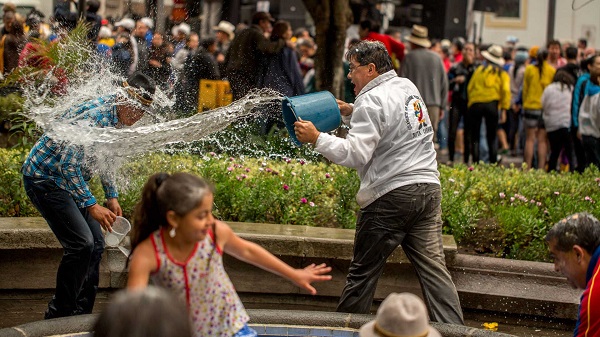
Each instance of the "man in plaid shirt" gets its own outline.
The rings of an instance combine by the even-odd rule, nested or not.
[[[87,165],[82,147],[62,141],[57,141],[44,134],[36,143],[23,164],[22,170],[25,190],[29,198],[47,222],[64,249],[64,254],[58,269],[56,291],[45,314],[45,319],[91,313],[94,304],[99,278],[99,266],[104,247],[104,238],[100,227],[111,232],[111,224],[123,213],[117,199],[119,194],[110,180],[105,177],[101,177],[106,199],[105,207],[99,205],[89,188],[88,182],[91,178],[91,171]],[[104,128],[128,126],[132,125],[142,117],[146,108],[151,105],[155,87],[154,81],[140,72],[134,74],[123,84],[129,98],[116,94],[101,97],[72,108],[63,115],[63,119],[69,122],[83,122],[90,126]]]

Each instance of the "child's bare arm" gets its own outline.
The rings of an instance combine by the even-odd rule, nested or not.
[[[147,239],[137,246],[132,255],[129,268],[127,287],[129,289],[145,288],[148,284],[150,274],[158,268],[153,247],[151,241]]]
[[[224,252],[238,259],[256,266],[275,274],[285,278],[314,295],[317,290],[310,284],[313,282],[330,280],[331,276],[326,274],[330,272],[332,268],[322,264],[318,265],[312,264],[302,269],[295,269],[279,259],[265,249],[258,245],[243,239],[236,235],[227,224],[221,222],[217,222],[217,237]]]

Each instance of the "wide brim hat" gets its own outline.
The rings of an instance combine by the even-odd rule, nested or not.
[[[152,104],[154,96],[156,89],[156,84],[153,79],[141,72],[136,71],[122,84],[124,88],[130,97],[134,99],[141,104],[146,107],[150,106]]]
[[[115,23],[115,27],[122,27],[130,31],[132,31],[135,27],[135,22],[133,19],[127,18],[125,18]]]
[[[223,20],[218,23],[218,25],[213,27],[213,30],[223,32],[229,35],[230,40],[233,40],[235,36],[235,26],[229,22],[224,20]]]
[[[359,330],[359,337],[388,337],[392,336],[415,337],[442,337],[438,330],[430,325],[426,307],[423,301],[417,296],[411,293],[390,293],[378,308],[375,320],[369,322],[363,325]]]
[[[393,334],[387,334],[378,332],[376,325],[376,321],[374,320],[363,325],[359,330],[359,337],[378,337],[393,336]],[[442,337],[441,333],[436,329],[430,326],[429,326],[427,334],[415,335],[421,337]]]
[[[502,48],[498,45],[492,45],[486,50],[481,52],[481,55],[487,60],[497,65],[502,66],[506,63],[503,57],[503,52]]]
[[[411,28],[411,33],[407,38],[408,41],[412,43],[420,46],[425,48],[429,48],[431,46],[431,42],[428,38],[428,31],[427,27],[422,26],[418,25],[413,25],[412,30]]]

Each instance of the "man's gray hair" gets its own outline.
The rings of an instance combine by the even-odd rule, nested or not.
[[[376,41],[371,41],[363,40],[351,46],[346,53],[346,59],[349,61],[354,60],[362,66],[372,63],[374,64],[378,73],[382,74],[393,69],[392,61],[386,48],[382,42]]]
[[[574,245],[578,245],[587,251],[588,253],[593,254],[595,250],[600,244],[600,221],[589,213],[584,212],[574,214],[566,218],[561,220],[554,225],[547,234],[545,238],[546,241],[556,240],[556,249],[565,252],[571,250]]]

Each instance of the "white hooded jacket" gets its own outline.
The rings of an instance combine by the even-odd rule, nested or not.
[[[358,205],[363,208],[390,191],[402,186],[418,183],[429,183],[440,184],[435,151],[433,144],[433,128],[425,105],[415,85],[409,79],[398,77],[393,70],[380,75],[368,83],[357,96],[350,122],[350,130],[345,140],[322,132],[318,138],[314,149],[336,164],[357,169],[361,182],[357,197]]]

